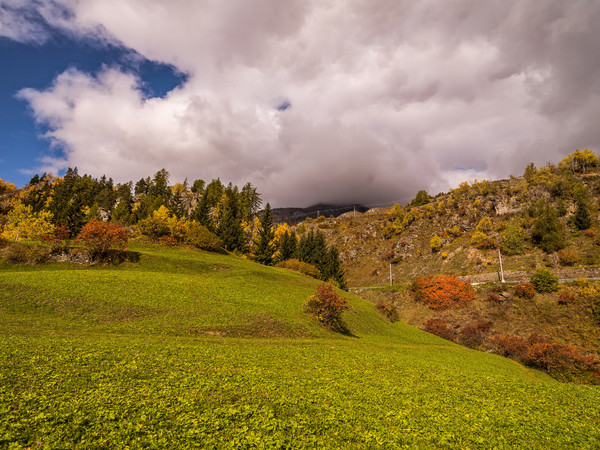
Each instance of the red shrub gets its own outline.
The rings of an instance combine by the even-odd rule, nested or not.
[[[476,348],[480,347],[483,343],[488,333],[491,326],[491,322],[478,321],[465,326],[461,330],[459,334],[459,341],[461,344],[471,348]]]
[[[110,249],[116,249],[121,251],[126,250],[128,239],[127,235],[123,227],[114,223],[108,223],[96,220],[92,220],[85,225],[75,240],[75,244],[81,244],[91,255],[96,256],[106,255]]]
[[[334,331],[344,332],[348,331],[342,320],[342,312],[351,308],[347,305],[347,299],[339,296],[331,284],[322,284],[317,287],[317,293],[310,296],[305,303],[305,310],[312,315],[326,327]]]
[[[512,336],[497,334],[490,338],[490,343],[495,346],[495,353],[507,357],[511,357],[519,359],[525,354],[529,346],[528,342],[524,339],[518,336]]]
[[[162,244],[168,246],[176,246],[178,242],[175,238],[169,235],[165,235],[160,237],[159,236],[158,241]]]
[[[527,299],[530,299],[534,297],[536,293],[534,286],[531,283],[527,282],[521,282],[514,287],[515,294],[520,297]]]
[[[424,303],[432,309],[439,310],[466,305],[474,300],[474,292],[472,287],[469,282],[460,280],[455,276],[445,276],[441,275],[436,277],[432,276],[418,277],[414,280],[412,289],[416,300]]]
[[[439,319],[429,319],[424,325],[423,330],[436,335],[450,341],[455,341],[455,334],[453,330],[448,326],[447,322]]]
[[[593,371],[598,367],[599,363],[597,357],[590,355],[584,355],[578,350],[570,345],[551,342],[547,343],[537,343],[530,346],[523,359],[526,364],[536,367],[551,373],[556,373],[565,375],[583,371]]]
[[[559,293],[558,303],[561,305],[572,304],[576,302],[576,296],[572,293],[568,291],[565,290]]]

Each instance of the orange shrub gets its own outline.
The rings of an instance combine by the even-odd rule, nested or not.
[[[79,244],[93,256],[97,256],[106,255],[110,249],[116,249],[122,251],[127,249],[128,238],[125,229],[120,225],[113,223],[108,223],[96,220],[92,220],[85,225],[75,240],[75,244]]]
[[[455,276],[446,276],[442,275],[434,277],[430,275],[425,277],[417,277],[413,283],[412,290],[416,300],[424,303],[432,309],[439,310],[466,305],[474,300],[474,292],[472,287],[469,282],[460,280]]]
[[[453,330],[449,327],[447,322],[439,319],[429,319],[424,325],[423,330],[429,333],[431,333],[450,341],[455,341],[455,334]]]
[[[585,232],[585,235],[589,237],[593,237],[592,238],[596,236],[596,235],[595,231],[591,229],[587,229]]]

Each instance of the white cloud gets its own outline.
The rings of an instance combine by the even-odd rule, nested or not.
[[[65,161],[47,159],[50,164],[78,166],[81,172],[112,175],[117,180],[137,179],[166,166],[174,179],[219,177],[239,184],[249,181],[258,186],[266,200],[281,206],[323,201],[352,201],[375,202],[408,198],[419,189],[444,190],[466,178],[492,178],[520,172],[527,163],[556,160],[579,147],[599,148],[600,132],[596,124],[600,86],[600,32],[596,26],[600,13],[594,2],[476,1],[456,0],[448,3],[381,0],[330,1],[208,1],[90,0],[83,2],[67,0],[49,4],[39,3],[37,10],[47,23],[78,36],[119,43],[152,60],[170,64],[189,75],[186,83],[163,98],[145,99],[135,76],[113,69],[106,69],[96,77],[70,70],[63,74],[45,91],[23,90],[21,95],[29,101],[37,120],[50,126],[49,138],[65,149]],[[275,109],[282,99],[288,99],[292,107],[282,112]]]

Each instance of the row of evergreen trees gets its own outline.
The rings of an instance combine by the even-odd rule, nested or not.
[[[212,230],[216,230],[218,222],[228,209],[235,209],[234,214],[244,221],[249,222],[257,212],[261,202],[260,195],[255,187],[248,183],[241,189],[231,184],[225,186],[218,178],[207,184],[201,179],[194,181],[191,187],[186,182],[169,186],[169,173],[163,168],[152,177],[139,180],[135,185],[131,182],[115,185],[112,179],[105,176],[97,179],[87,175],[79,175],[77,168],[69,168],[63,178],[56,178],[46,175],[33,177],[27,187],[23,202],[26,206],[31,206],[36,213],[44,210],[51,211],[55,225],[66,225],[74,235],[91,219],[111,220],[126,225],[133,225],[150,216],[162,206],[167,207],[172,214],[180,218],[195,219]]]
[[[261,263],[270,265],[277,262],[296,259],[316,267],[320,274],[320,278],[326,281],[331,280],[344,290],[346,287],[344,274],[339,257],[339,252],[335,246],[327,246],[325,235],[320,231],[310,231],[302,234],[299,239],[294,231],[285,231],[280,237],[277,249],[273,227],[273,220],[270,206],[268,202],[262,216],[258,230],[258,238],[255,245],[254,258]]]

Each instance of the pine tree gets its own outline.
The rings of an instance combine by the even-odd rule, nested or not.
[[[287,230],[281,237],[281,239],[279,251],[280,255],[279,260],[283,261],[294,258],[296,256],[298,243],[295,232],[293,231],[289,232]]]
[[[546,201],[541,201],[534,207],[536,219],[534,223],[531,235],[532,242],[541,249],[548,253],[554,252],[563,248],[566,246],[566,237],[564,228],[558,217],[556,209]]]
[[[578,201],[577,204],[577,208],[575,214],[573,218],[573,225],[579,230],[585,230],[591,227],[592,221],[588,206],[584,201]]]
[[[273,230],[273,222],[270,204],[267,203],[259,225],[258,234],[258,239],[256,243],[254,259],[262,264],[269,265],[273,264],[273,256],[276,250],[273,241],[275,234]]]
[[[241,215],[237,197],[235,191],[227,189],[225,192],[221,208],[222,212],[218,229],[218,236],[222,239],[224,247],[227,251],[245,251],[245,240],[244,231],[241,222]]]
[[[331,246],[327,252],[325,270],[325,280],[333,280],[337,284],[340,289],[347,289],[346,283],[344,278],[345,274],[344,270],[342,269],[341,264],[339,257],[339,252],[335,246]]]

